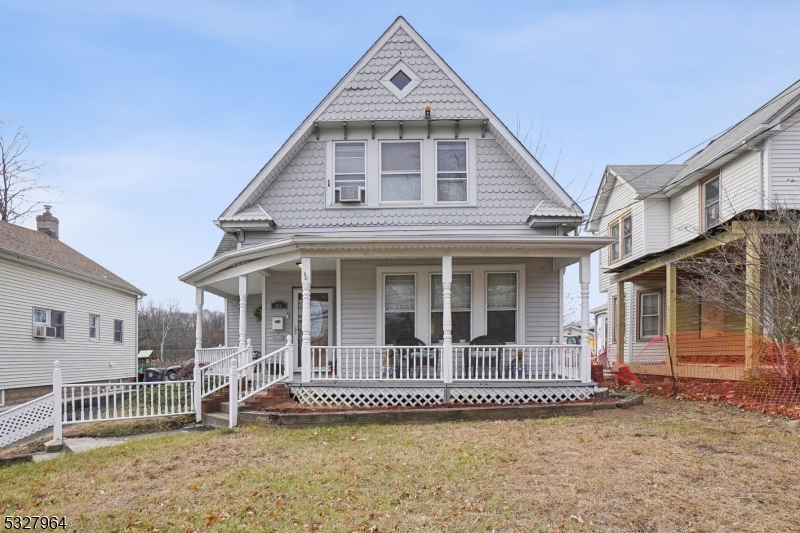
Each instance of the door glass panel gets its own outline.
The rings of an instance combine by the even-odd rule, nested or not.
[[[313,347],[326,346],[330,345],[329,318],[330,309],[329,294],[326,292],[311,292],[311,330],[312,364],[315,367],[320,367],[326,364],[326,357],[323,350],[314,350]],[[302,337],[303,325],[302,321],[303,313],[303,304],[302,293],[298,293],[297,311],[298,337],[298,347],[302,347]],[[301,367],[301,349],[298,349],[297,358],[297,365]]]

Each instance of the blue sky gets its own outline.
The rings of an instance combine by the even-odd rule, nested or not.
[[[800,33],[796,29],[800,6],[797,2],[383,2],[150,2],[0,2],[0,65],[4,74],[0,89],[0,116],[24,127],[32,139],[32,155],[45,165],[45,177],[63,193],[42,198],[53,201],[64,241],[160,300],[177,297],[187,310],[193,305],[193,291],[176,277],[210,258],[222,233],[212,223],[297,126],[399,14],[404,16],[512,130],[518,118],[537,138],[542,124],[548,143],[541,162],[551,171],[562,146],[556,177],[588,211],[605,164],[663,163],[678,156],[744,117],[800,77]],[[208,306],[221,309],[221,300],[211,296]],[[593,286],[592,305],[604,302]],[[568,290],[575,293],[574,273],[570,271]]]

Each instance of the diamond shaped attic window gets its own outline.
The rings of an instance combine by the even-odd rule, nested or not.
[[[391,69],[387,71],[379,82],[390,91],[398,100],[402,100],[422,82],[421,78],[405,63],[401,60],[396,63]]]
[[[401,91],[411,82],[411,78],[405,74],[401,69],[390,79],[391,83]]]

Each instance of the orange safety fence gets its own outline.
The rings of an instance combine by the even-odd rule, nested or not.
[[[670,358],[668,337],[654,338],[625,357],[627,364],[615,362],[616,354],[612,347],[610,358],[615,380],[618,384],[648,389],[652,393],[709,401],[716,401],[746,408],[800,418],[800,345],[776,342],[759,336],[751,337],[751,356],[746,358],[746,344],[748,339],[743,332],[718,332],[703,334],[697,331],[681,331],[676,334],[673,343],[675,350],[674,356]]]

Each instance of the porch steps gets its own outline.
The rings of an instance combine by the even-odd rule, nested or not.
[[[203,424],[209,426],[219,428],[229,428],[229,416],[227,412],[204,412],[202,416]]]

